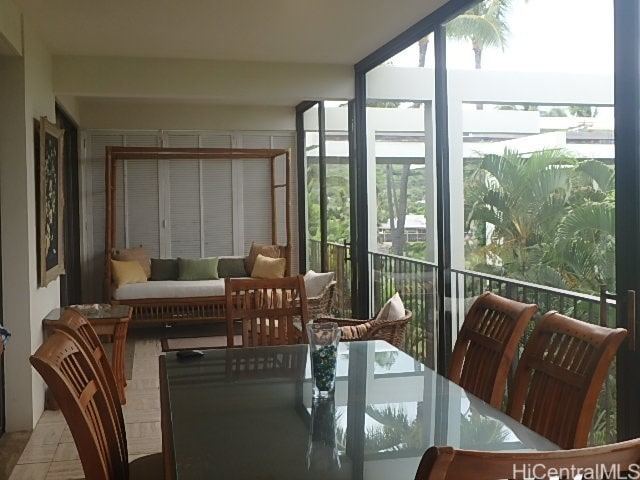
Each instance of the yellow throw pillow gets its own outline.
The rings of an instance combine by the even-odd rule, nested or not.
[[[257,278],[268,279],[279,278],[283,278],[284,276],[286,265],[286,259],[282,258],[271,258],[258,254],[250,277]]]
[[[144,246],[140,245],[139,247],[124,249],[114,250],[112,254],[112,259],[119,261],[138,261],[145,273],[147,280],[151,275],[151,260]]]
[[[276,245],[266,245],[253,242],[252,243],[249,254],[245,259],[245,268],[248,273],[252,273],[254,268],[256,259],[258,255],[273,258],[280,258],[280,248]]]
[[[145,272],[139,262],[135,260],[125,261],[111,260],[112,279],[116,289],[126,284],[141,283],[147,282],[147,277]]]

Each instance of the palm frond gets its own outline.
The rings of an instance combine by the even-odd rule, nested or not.
[[[602,162],[597,160],[589,160],[581,162],[576,168],[576,171],[582,174],[597,184],[599,190],[608,191],[614,187],[615,175],[614,169]]]

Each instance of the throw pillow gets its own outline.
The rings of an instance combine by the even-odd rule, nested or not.
[[[364,322],[357,325],[349,325],[340,327],[342,340],[355,340],[361,338],[368,331],[371,326],[371,322]]]
[[[276,245],[266,245],[254,242],[252,243],[249,254],[245,260],[245,269],[247,273],[252,273],[258,255],[262,255],[266,257],[275,258],[280,258],[280,248]]]
[[[179,270],[177,259],[163,259],[151,258],[151,280],[158,281],[171,280],[175,280],[178,278]]]
[[[283,278],[284,276],[286,264],[286,259],[282,258],[271,258],[259,254],[256,259],[254,267],[251,274],[251,277],[256,278],[268,279],[279,278]]]
[[[376,317],[376,320],[390,321],[391,320],[397,320],[405,316],[405,308],[401,299],[399,293],[396,292],[385,304],[380,311]]]
[[[332,281],[334,276],[334,272],[318,273],[310,269],[304,276],[305,287],[307,296],[309,298],[317,297],[321,294],[326,286]]]
[[[219,257],[218,264],[218,278],[232,278],[247,277],[248,275],[245,269],[245,257]]]
[[[138,261],[146,275],[147,280],[151,275],[151,265],[150,258],[144,246],[140,245],[139,247],[124,249],[117,249],[112,252],[112,259],[119,261]]]
[[[126,284],[143,283],[147,282],[147,276],[139,262],[134,260],[128,261],[111,260],[111,264],[112,280],[115,287],[118,288]]]
[[[218,257],[208,257],[210,258],[194,259],[190,259],[178,258],[178,280],[203,280],[218,279]]]

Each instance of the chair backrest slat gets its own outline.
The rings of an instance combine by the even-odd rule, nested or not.
[[[617,351],[627,334],[626,329],[614,329],[586,323],[551,311],[543,316],[526,345],[519,362],[508,410],[509,415],[563,448],[580,448],[586,446],[598,397],[608,371]]]
[[[466,315],[453,350],[449,374],[450,379],[496,408],[500,408],[502,404],[509,371],[520,340],[527,325],[537,310],[537,306],[533,304],[526,304],[499,296],[490,292],[486,292],[477,298]]]

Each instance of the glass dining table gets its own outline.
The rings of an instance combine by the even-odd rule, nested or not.
[[[334,398],[313,400],[308,345],[205,350],[202,357],[178,357],[175,351],[159,357],[164,450],[172,477],[180,480],[203,479],[361,479],[365,480],[413,479],[424,450],[433,445],[448,445],[458,448],[495,451],[528,450],[556,450],[555,445],[384,341],[343,343],[339,345]]]

